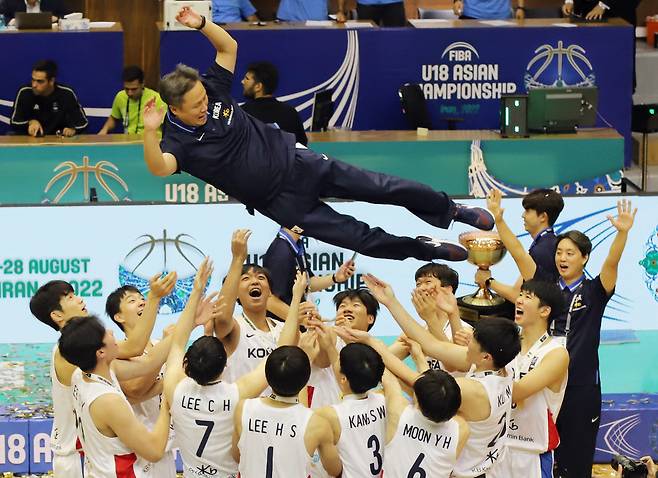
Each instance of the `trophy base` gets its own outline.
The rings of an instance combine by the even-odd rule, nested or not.
[[[467,298],[471,300],[472,296],[465,296],[457,299],[460,312],[460,317],[467,322],[473,323],[483,318],[490,317],[498,317],[503,316],[507,317],[509,315],[510,303],[497,296],[494,298],[502,300],[495,304],[489,303],[485,305],[474,304],[467,302]]]

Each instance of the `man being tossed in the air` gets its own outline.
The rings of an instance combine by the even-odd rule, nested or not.
[[[446,228],[454,220],[483,229],[493,228],[493,217],[487,210],[455,204],[445,193],[435,191],[426,185],[395,177],[363,170],[296,145],[294,135],[272,128],[244,113],[230,94],[237,53],[237,42],[225,31],[187,7],[183,7],[177,17],[178,22],[202,32],[217,50],[215,61],[202,79],[193,68],[182,65],[163,77],[160,84],[160,94],[169,107],[167,111],[148,105],[144,114],[144,155],[147,166],[154,175],[163,176],[185,171],[211,184],[246,205],[249,211],[256,210],[288,229],[340,247],[350,249],[369,256],[402,260],[408,257],[429,261],[434,259],[463,260],[467,258],[467,249],[456,243],[435,240],[427,236],[415,238],[393,236],[378,228],[372,228],[350,216],[338,213],[318,198],[329,197],[402,206],[426,222],[436,227]],[[156,132],[164,117],[164,135],[160,144]]]

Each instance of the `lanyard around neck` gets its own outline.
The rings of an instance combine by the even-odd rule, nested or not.
[[[306,259],[305,249],[302,240],[295,241],[290,234],[288,234],[282,227],[278,233],[278,237],[284,240],[288,243],[295,255],[298,267],[301,272],[307,272],[309,268]]]
[[[130,103],[130,99],[128,96],[124,118],[124,129],[127,134],[128,132],[129,123]],[[135,134],[139,133],[140,125],[140,117],[143,92],[139,99],[137,110],[137,122],[135,130]]]

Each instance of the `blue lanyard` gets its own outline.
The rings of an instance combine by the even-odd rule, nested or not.
[[[295,254],[296,260],[299,268],[302,273],[308,271],[308,265],[306,260],[305,249],[301,237],[298,242],[293,239],[282,227],[278,233],[278,237],[285,240],[290,246]]]

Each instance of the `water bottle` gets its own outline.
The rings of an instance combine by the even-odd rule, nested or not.
[[[0,14],[0,30],[2,30],[6,28],[5,20],[4,15]]]

